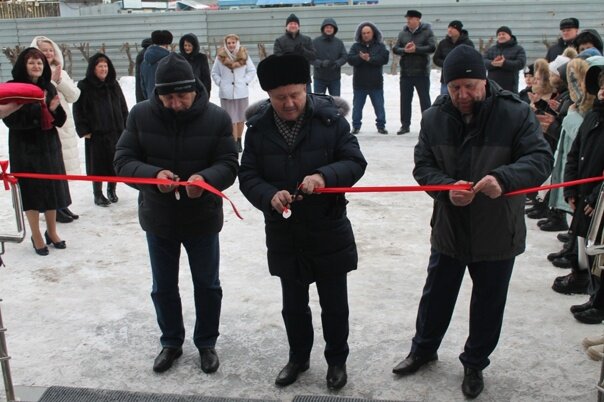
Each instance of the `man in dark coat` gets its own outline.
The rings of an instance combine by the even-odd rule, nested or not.
[[[389,52],[383,42],[382,32],[371,22],[365,21],[358,25],[355,35],[356,42],[351,46],[347,58],[348,63],[353,67],[353,95],[352,134],[359,134],[362,123],[362,112],[368,95],[370,99],[376,116],[376,127],[379,134],[388,134],[386,127],[386,116],[384,104],[383,73],[383,66],[389,62]]]
[[[406,14],[407,24],[399,34],[397,42],[393,49],[393,53],[400,55],[400,115],[401,127],[396,134],[401,135],[409,132],[410,128],[412,112],[412,103],[414,88],[416,89],[420,100],[420,106],[422,112],[428,108],[431,103],[429,91],[430,87],[430,54],[434,52],[436,47],[434,35],[430,25],[421,22],[422,13],[416,10],[408,10]]]
[[[433,56],[433,61],[435,65],[442,68],[444,60],[453,48],[462,44],[474,47],[473,43],[469,38],[467,30],[463,29],[463,22],[456,20],[454,20],[449,23],[446,37],[438,43],[436,50]],[[448,94],[447,86],[444,82],[444,75],[441,73],[440,83],[441,81],[441,88],[440,95]]]
[[[548,62],[551,62],[555,60],[557,56],[561,55],[568,46],[573,46],[573,42],[577,35],[579,30],[579,20],[575,18],[571,17],[572,18],[566,18],[561,20],[559,25],[560,33],[560,37],[557,42],[548,49],[545,57]]]
[[[179,41],[179,46],[180,54],[190,63],[196,78],[200,79],[210,98],[211,90],[211,78],[208,59],[206,54],[202,53],[197,36],[192,33],[189,33],[182,36]]]
[[[181,187],[175,184],[132,185],[139,190],[139,221],[147,237],[153,280],[151,296],[154,304],[161,333],[162,350],[155,360],[153,368],[156,372],[167,371],[181,354],[185,333],[178,283],[179,259],[182,245],[187,252],[193,281],[196,318],[193,340],[200,354],[202,371],[210,374],[220,367],[215,345],[218,337],[222,294],[219,277],[219,234],[223,225],[222,199],[196,186]],[[148,101],[136,104],[129,115],[126,128],[118,143],[114,163],[117,174],[128,177],[166,179],[175,182],[181,178],[191,182],[205,182],[221,191],[232,185],[236,177],[238,155],[231,131],[233,126],[227,113],[209,101],[206,90],[193,74],[190,64],[180,55],[172,53],[158,63],[154,96]]]
[[[457,184],[472,187],[464,189],[428,193],[435,200],[431,224],[431,253],[426,281],[418,310],[416,329],[409,355],[392,370],[399,375],[407,375],[415,372],[428,362],[438,360],[437,351],[449,325],[459,290],[467,267],[473,282],[470,310],[470,332],[460,359],[464,367],[462,391],[466,397],[475,398],[484,388],[482,370],[489,365],[489,356],[496,346],[500,335],[508,288],[515,257],[524,251],[526,234],[524,215],[525,196],[505,197],[504,193],[541,184],[551,173],[553,157],[547,143],[541,135],[539,123],[528,104],[486,79],[486,70],[480,53],[468,46],[462,44],[450,52],[444,63],[443,69],[450,96],[442,96],[423,114],[422,125],[414,155],[415,163],[413,174],[420,185]]]
[[[138,53],[135,60],[135,98],[137,103],[145,100],[141,84],[141,75],[140,68],[144,58],[144,54],[146,50],[152,43],[152,38],[146,38],[141,42],[142,49]]]
[[[524,48],[518,45],[516,37],[512,35],[511,29],[506,26],[501,26],[497,31],[497,43],[488,49],[484,56],[484,63],[488,72],[488,78],[496,82],[503,89],[516,93],[518,92],[519,71],[523,69],[526,63],[526,54]]]
[[[316,283],[322,309],[321,315],[326,346],[324,354],[328,364],[327,385],[330,389],[339,389],[347,383],[346,362],[349,351],[347,340],[349,332],[347,290],[347,272],[357,269],[358,256],[352,228],[346,213],[347,200],[343,194],[313,194],[315,189],[326,187],[346,187],[354,185],[364,174],[366,162],[345,118],[330,96],[306,94],[305,87],[310,75],[310,68],[300,55],[272,56],[259,63],[257,71],[261,87],[268,92],[270,99],[260,104],[247,121],[248,128],[239,176],[240,188],[245,197],[264,214],[269,272],[280,277],[283,297],[283,316],[290,349],[288,362],[278,375],[275,382],[279,386],[286,386],[296,381],[299,374],[309,369],[309,359],[313,343],[312,315],[309,306],[309,284]]]
[[[340,96],[341,67],[346,64],[347,58],[347,52],[344,43],[340,39],[335,36],[338,31],[338,27],[334,18],[326,18],[321,25],[321,35],[317,37],[313,40],[313,46],[316,52],[316,59],[312,61],[313,68],[314,88],[314,93],[324,94],[328,89],[331,96]]]
[[[153,44],[147,48],[143,56],[143,62],[141,63],[140,76],[140,84],[143,96],[145,100],[153,97],[153,92],[155,88],[155,75],[159,61],[171,53],[170,47],[173,40],[173,35],[168,30],[157,30],[152,32],[152,40]]]

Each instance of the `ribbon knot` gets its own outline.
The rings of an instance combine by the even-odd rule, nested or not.
[[[10,190],[10,184],[14,184],[18,182],[17,181],[15,177],[7,173],[7,171],[9,163],[7,160],[2,160],[1,162],[0,160],[1,177],[4,184],[5,191],[6,190]]]

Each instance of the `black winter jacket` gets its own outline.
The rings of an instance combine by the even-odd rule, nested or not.
[[[567,42],[566,42],[560,37],[556,43],[550,47],[548,49],[545,58],[548,62],[548,63],[556,59],[557,56],[562,54],[564,51],[568,46],[572,46],[573,42],[572,40]]]
[[[286,53],[294,53],[303,56],[310,64],[316,57],[316,55],[311,38],[298,32],[295,36],[286,31],[286,33],[275,40],[273,50],[273,54],[278,55],[282,55]]]
[[[488,78],[496,82],[502,88],[517,93],[518,91],[519,71],[523,69],[526,63],[526,53],[522,46],[518,45],[515,35],[508,42],[501,44],[499,43],[489,48],[483,57],[486,68],[488,72]],[[490,64],[499,55],[505,56],[505,61],[502,67],[496,67]]]
[[[470,46],[474,49],[474,43],[469,38],[467,30],[462,30],[460,36],[454,43],[451,37],[447,36],[442,40],[438,44],[434,53],[433,58],[433,63],[437,66],[442,68],[443,66],[444,60],[449,53],[458,45],[465,45]],[[440,82],[444,84],[444,74],[441,74]]]
[[[400,56],[400,70],[401,76],[430,76],[430,54],[434,53],[436,46],[435,38],[430,24],[421,23],[417,29],[412,33],[407,25],[399,34],[396,45],[392,49],[394,53]],[[410,41],[415,43],[416,49],[414,53],[405,53],[404,48]]]
[[[135,97],[137,103],[145,100],[142,89],[141,84],[141,76],[140,67],[143,61],[145,51],[152,43],[152,38],[145,38],[141,43],[142,49],[138,53],[135,60]]]
[[[356,43],[352,45],[349,51],[347,59],[348,63],[353,67],[353,88],[366,89],[383,89],[383,66],[389,62],[389,52],[382,41],[382,34],[374,24],[366,22],[360,24],[357,28],[355,36]],[[366,26],[372,27],[374,34],[373,40],[369,43],[363,43],[361,36],[361,29]],[[359,56],[359,52],[370,53],[370,61],[365,61]]]
[[[567,158],[564,175],[564,181],[570,181],[592,177],[602,176],[604,169],[604,104],[597,100],[596,105],[586,116],[580,127]],[[570,231],[577,236],[586,237],[591,219],[583,213],[584,206],[589,205],[594,209],[602,182],[593,182],[564,188],[564,199],[575,198],[576,207],[571,224]]]
[[[231,120],[224,110],[210,102],[204,87],[198,82],[198,95],[191,108],[179,113],[163,107],[157,95],[148,101],[139,103],[132,108],[126,127],[118,143],[114,163],[117,174],[128,177],[155,178],[161,170],[168,169],[186,181],[192,174],[199,174],[211,185],[221,191],[232,185],[236,177],[238,154],[232,136]],[[174,193],[161,193],[155,185],[132,185],[139,190],[139,220],[143,229],[157,235],[181,240],[197,236],[218,233],[223,225],[222,199],[206,191],[199,198],[189,199],[183,187],[179,187],[180,200],[176,200]]]
[[[363,176],[366,166],[366,162],[360,150],[356,137],[350,134],[349,124],[339,111],[331,97],[311,94],[307,98],[306,119],[291,151],[275,125],[272,108],[268,101],[262,103],[249,119],[239,178],[241,191],[250,202],[264,213],[269,270],[272,275],[298,279],[309,283],[320,277],[341,274],[356,269],[358,257],[352,228],[346,213],[347,200],[343,194],[304,195],[303,200],[291,203],[292,217],[285,219],[271,207],[271,200],[277,192],[284,189],[292,193],[305,176],[316,173],[322,174],[328,187],[352,186]]]
[[[529,106],[513,94],[488,81],[487,98],[476,107],[473,123],[469,126],[464,123],[461,115],[451,102],[449,95],[441,95],[423,115],[422,125],[414,156],[415,160],[414,177],[420,185],[435,184],[452,184],[460,180],[476,183],[486,175],[493,175],[499,181],[504,193],[542,184],[550,174],[553,164],[553,157],[548,145],[542,136],[539,123]],[[526,229],[524,214],[524,196],[490,198],[481,193],[477,194],[472,203],[464,207],[457,207],[450,202],[448,191],[428,193],[434,198],[434,208],[431,223],[431,246],[439,252],[465,262],[490,261],[509,259],[522,253],[525,248]]]
[[[328,81],[333,81],[341,79],[341,67],[347,62],[347,52],[344,43],[340,39],[335,37],[338,30],[335,20],[331,18],[326,18],[321,25],[321,30],[323,33],[323,28],[327,25],[332,25],[334,28],[334,35],[329,35],[323,34],[317,37],[313,40],[313,44],[316,54],[316,59],[310,63],[314,66],[313,73],[313,78]]]
[[[189,33],[184,35],[180,38],[179,45],[180,54],[189,62],[193,70],[195,77],[200,79],[202,83],[205,87],[209,98],[211,94],[211,78],[209,64],[207,55],[200,52],[200,45],[197,36],[192,33]],[[184,50],[184,42],[185,40],[193,45],[193,51],[188,55]]]

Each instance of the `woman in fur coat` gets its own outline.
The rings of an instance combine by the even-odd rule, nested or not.
[[[233,134],[234,138],[237,143],[238,151],[242,152],[242,137],[245,120],[245,110],[247,109],[249,101],[249,95],[248,86],[254,79],[256,75],[256,69],[245,47],[240,45],[239,36],[235,34],[230,34],[224,37],[223,46],[219,50],[212,69],[212,78],[219,87],[219,95],[221,103],[221,107],[227,111],[231,118],[233,126]]]

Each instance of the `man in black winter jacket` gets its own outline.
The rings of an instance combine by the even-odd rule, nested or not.
[[[178,283],[179,259],[182,245],[187,252],[193,281],[196,317],[193,341],[200,353],[202,370],[207,374],[218,370],[219,362],[215,347],[218,336],[222,294],[219,277],[219,236],[223,223],[222,199],[196,186],[181,187],[173,183],[182,179],[191,182],[205,182],[221,191],[232,185],[236,177],[238,153],[232,135],[232,126],[228,113],[210,102],[207,93],[200,81],[195,78],[191,66],[181,55],[172,52],[158,63],[154,94],[149,100],[135,105],[129,114],[126,127],[117,145],[114,163],[117,174],[128,177],[165,179],[173,182],[159,185],[133,185],[139,192],[139,221],[146,234],[153,278],[152,297],[161,333],[162,350],[155,360],[153,368],[156,372],[167,371],[182,353],[185,331]]]
[[[268,92],[270,100],[263,102],[252,111],[247,123],[248,127],[239,177],[240,188],[245,197],[264,214],[269,272],[281,280],[283,303],[282,313],[289,343],[289,360],[275,380],[277,386],[286,386],[296,381],[299,374],[309,369],[309,360],[313,342],[312,316],[309,307],[309,285],[315,281],[320,300],[326,359],[328,366],[326,379],[329,389],[341,389],[347,382],[346,362],[348,355],[349,312],[347,297],[347,273],[356,269],[358,261],[357,251],[351,224],[347,217],[346,207],[347,201],[343,194],[314,194],[314,190],[326,187],[348,187],[354,185],[363,175],[367,164],[343,114],[331,97],[306,93],[305,87],[310,77],[310,68],[299,55],[269,56],[258,65],[257,72],[261,87]]]
[[[323,94],[328,90],[330,95],[335,96],[340,96],[341,67],[346,64],[347,58],[347,52],[344,43],[336,36],[338,29],[336,22],[333,18],[326,18],[321,25],[321,35],[317,37],[313,40],[313,44],[316,54],[316,59],[312,62],[314,74],[314,93]]]
[[[288,53],[293,53],[302,56],[309,63],[315,60],[316,54],[311,38],[305,35],[300,32],[300,19],[293,13],[288,16],[286,20],[286,29],[284,34],[275,40],[272,53],[278,56]],[[309,81],[307,88],[307,93],[311,90]]]
[[[446,56],[457,46],[463,44],[474,47],[473,42],[469,39],[468,32],[463,27],[463,22],[456,20],[454,20],[449,23],[446,37],[438,43],[436,50],[433,56],[433,61],[435,65],[442,68]],[[441,88],[440,95],[448,94],[448,90],[447,86],[444,82],[444,76],[441,72]]]
[[[434,52],[436,47],[434,35],[430,25],[421,22],[422,14],[416,10],[408,10],[406,14],[407,24],[399,34],[397,42],[393,49],[393,53],[400,55],[400,115],[401,127],[397,133],[400,135],[410,132],[413,93],[415,88],[418,93],[422,114],[431,104],[429,91],[430,87],[430,54]]]
[[[503,89],[516,93],[518,92],[519,75],[519,71],[523,70],[526,63],[526,54],[524,48],[518,44],[516,36],[512,35],[511,29],[506,26],[501,26],[496,30],[497,39],[497,43],[488,49],[484,55],[484,63],[488,72],[488,78],[496,82]]]
[[[137,55],[135,61],[135,98],[137,103],[142,101],[146,99],[143,93],[143,90],[141,84],[141,73],[140,71],[141,65],[144,59],[144,54],[146,50],[152,43],[152,38],[149,37],[144,39],[141,43],[142,48]]]
[[[555,60],[557,56],[561,55],[568,46],[573,46],[573,42],[578,35],[579,27],[579,20],[571,17],[572,18],[566,18],[561,20],[559,25],[560,31],[560,37],[556,43],[549,48],[545,57],[548,62],[551,62]]]
[[[435,200],[431,224],[431,253],[426,281],[419,306],[415,333],[409,355],[392,370],[399,375],[413,374],[427,363],[438,359],[437,352],[451,319],[458,293],[467,267],[473,282],[470,310],[470,332],[460,359],[464,367],[462,391],[466,397],[475,398],[484,388],[482,370],[489,365],[489,356],[496,347],[501,329],[509,282],[515,258],[525,250],[526,229],[524,217],[525,196],[505,197],[504,193],[542,184],[552,171],[553,157],[547,143],[542,137],[539,124],[530,107],[515,95],[486,80],[486,70],[480,54],[470,46],[462,45],[455,48],[445,60],[443,69],[450,96],[442,96],[424,113],[418,142],[416,146],[414,176],[420,185],[458,184],[472,187],[464,189],[428,193]]]

